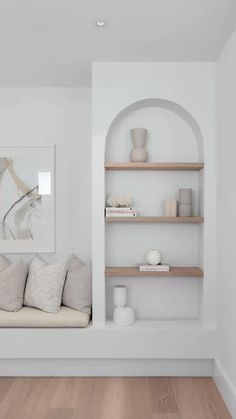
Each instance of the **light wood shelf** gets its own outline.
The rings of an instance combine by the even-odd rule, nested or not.
[[[129,223],[181,223],[203,223],[204,221],[204,217],[197,216],[193,217],[175,217],[155,216],[140,216],[136,217],[105,217],[105,223]]]
[[[169,272],[140,272],[138,268],[139,267],[106,267],[105,270],[105,276],[108,277],[113,277],[130,276],[134,277],[143,276],[152,276],[171,277],[203,277],[203,270],[198,267],[171,267]]]
[[[108,170],[199,170],[204,168],[204,163],[190,162],[134,162],[105,162],[105,169]]]

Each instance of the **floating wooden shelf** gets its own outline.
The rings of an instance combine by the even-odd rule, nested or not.
[[[203,272],[200,268],[196,267],[171,267],[169,272],[140,272],[138,268],[139,267],[106,267],[105,270],[105,276],[109,277],[132,276],[151,276],[174,277],[203,277]]]
[[[122,222],[127,223],[127,222],[136,223],[203,223],[204,221],[204,217],[197,216],[195,217],[176,217],[154,216],[139,216],[137,217],[105,217],[105,223],[118,223]]]
[[[105,169],[108,170],[199,170],[204,168],[204,163],[179,162],[123,162],[105,162]]]

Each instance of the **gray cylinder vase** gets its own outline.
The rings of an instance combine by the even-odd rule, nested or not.
[[[130,130],[130,132],[131,136],[133,145],[134,146],[130,154],[130,161],[133,162],[147,162],[148,158],[148,154],[146,149],[145,148],[147,137],[148,130],[144,128],[134,128]]]
[[[178,208],[178,215],[181,217],[191,217],[192,215],[192,204],[183,204],[179,203]]]
[[[178,215],[184,217],[191,217],[192,215],[192,189],[190,188],[181,188],[183,189],[179,189],[179,198],[178,211]]]
[[[181,188],[183,189],[179,189],[179,203],[184,204],[192,204],[192,189],[190,188]]]

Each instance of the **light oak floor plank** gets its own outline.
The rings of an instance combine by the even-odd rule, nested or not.
[[[100,415],[98,419],[126,419],[126,379],[117,377],[115,378],[110,378],[106,380],[104,391],[104,395],[102,400],[101,407]]]
[[[172,383],[180,417],[182,419],[232,419],[221,397],[214,384],[213,380],[209,378],[173,378]]]
[[[149,379],[149,383],[152,395],[153,405],[153,413],[163,413],[168,414],[166,413],[178,414],[178,410],[173,390],[171,380],[170,378],[163,378],[153,377]]]
[[[151,419],[180,419],[180,417],[178,413],[156,413],[152,415]]]
[[[208,378],[183,378],[133,377],[127,378],[116,377],[56,378],[45,378],[0,378],[0,419],[232,419],[212,379]]]
[[[101,408],[102,402],[104,395],[106,381],[109,379],[105,378],[89,378],[88,377],[80,379],[80,383],[78,391],[78,395],[76,403],[76,407],[74,413],[73,419],[98,419],[100,415]]]
[[[80,383],[84,382],[85,385],[85,378],[83,382],[79,378],[71,377],[64,377],[62,378],[58,378],[57,381],[57,385],[52,398],[50,405],[52,408],[63,407],[67,408],[68,407],[74,407],[74,408],[78,405],[78,401],[80,397],[80,392],[82,384]]]
[[[126,419],[136,419],[151,418],[154,412],[153,405],[153,396],[150,390],[149,381],[149,377],[144,377],[142,378],[126,378]]]
[[[46,416],[45,419],[71,419],[73,418],[74,410],[73,408],[49,408]],[[77,418],[79,418],[78,416]]]

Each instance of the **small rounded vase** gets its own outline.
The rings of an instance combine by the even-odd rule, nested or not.
[[[151,249],[147,252],[146,256],[147,260],[150,265],[158,265],[161,261],[161,255],[159,251],[160,250],[155,249]]]
[[[114,323],[118,326],[122,326],[123,327],[132,325],[135,321],[135,313],[133,309],[134,308],[129,307],[125,306],[127,307],[118,308],[118,307],[114,309],[113,315],[113,319]]]
[[[134,146],[130,154],[130,161],[133,162],[146,162],[148,159],[148,154],[146,149],[145,148],[147,137],[147,133],[148,133],[147,129],[143,128],[134,128],[130,130],[130,132],[131,136],[133,145]]]
[[[114,305],[117,307],[121,308],[125,306],[127,302],[127,287],[124,285],[115,285],[113,288],[113,297]]]

